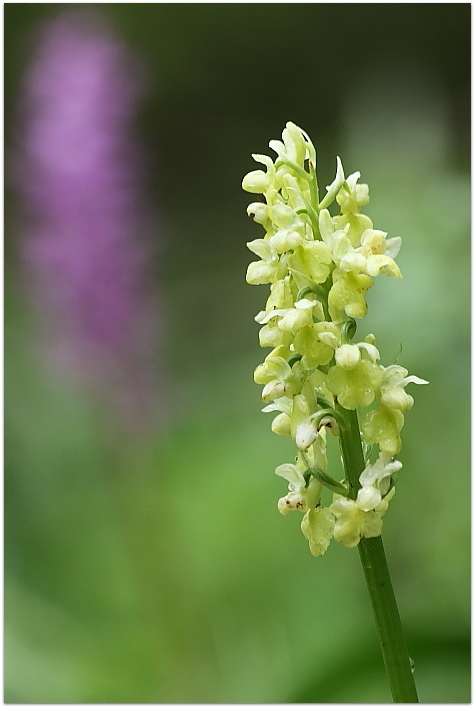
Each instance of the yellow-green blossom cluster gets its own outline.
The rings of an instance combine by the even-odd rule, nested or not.
[[[395,260],[401,245],[400,237],[388,238],[385,232],[374,229],[371,219],[360,211],[369,201],[369,186],[358,183],[358,171],[346,178],[339,157],[335,178],[321,199],[316,178],[316,151],[308,135],[290,121],[282,133],[282,140],[268,143],[277,154],[275,161],[265,155],[252,155],[264,168],[250,172],[243,179],[243,190],[263,196],[263,200],[250,203],[247,212],[264,230],[264,236],[246,244],[259,259],[248,265],[247,283],[271,285],[265,308],[254,318],[261,326],[259,337],[260,345],[272,350],[254,372],[255,383],[263,385],[264,412],[277,412],[271,427],[276,434],[291,436],[297,448],[296,462],[278,466],[276,473],[288,482],[288,494],[279,500],[278,509],[283,514],[296,509],[304,513],[302,530],[314,555],[323,555],[332,537],[346,546],[356,546],[361,537],[380,536],[383,516],[394,493],[394,479],[402,464],[393,458],[401,449],[400,432],[404,422],[404,413],[413,406],[413,398],[404,391],[408,383],[428,383],[398,365],[382,366],[373,334],[358,342],[352,342],[356,327],[355,319],[363,318],[367,312],[366,294],[376,276],[402,277]],[[345,412],[369,407],[374,401],[377,406],[364,414],[361,421],[364,448],[379,445],[379,454],[372,464],[367,454],[365,469],[361,470],[357,498],[350,498],[348,481],[337,482],[328,475],[326,454],[327,432],[337,436],[347,424]],[[335,492],[329,508],[320,506],[323,486]],[[335,201],[339,212],[332,216],[328,208]]]

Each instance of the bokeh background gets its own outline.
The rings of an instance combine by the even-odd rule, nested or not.
[[[389,365],[403,345],[399,363],[432,384],[410,392],[417,398],[403,431],[403,471],[383,532],[421,702],[470,702],[469,662],[469,323],[470,189],[469,178],[470,4],[94,4],[86,6],[13,3],[5,5],[6,186],[5,293],[5,701],[13,703],[346,703],[391,701],[357,552],[333,543],[324,558],[313,558],[299,529],[300,518],[279,516],[275,502],[285,491],[273,468],[293,457],[291,441],[273,436],[251,373],[262,358],[254,316],[264,303],[267,288],[247,286],[243,274],[252,256],[244,244],[261,234],[244,213],[250,198],[239,188],[243,174],[255,167],[250,152],[268,152],[267,141],[279,137],[287,119],[307,129],[318,148],[320,185],[333,179],[335,155],[340,154],[347,174],[359,169],[373,199],[365,210],[379,228],[402,237],[402,281],[379,279],[369,294],[370,313],[360,330],[376,332],[383,362]],[[75,54],[73,38],[55,49],[51,25],[71,10],[86,11],[115,58],[103,69],[101,54]],[[89,98],[87,116],[103,136],[121,143],[95,150],[86,133],[75,130],[83,89]],[[92,162],[76,174],[88,186],[80,196],[66,173],[82,151]],[[61,213],[69,186],[73,215]],[[118,297],[126,304],[118,315],[113,306]]]

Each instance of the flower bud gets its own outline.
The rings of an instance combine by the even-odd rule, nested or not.
[[[354,368],[360,360],[361,356],[360,351],[357,345],[344,344],[338,348],[335,353],[335,360],[338,366],[346,370],[350,370]]]
[[[242,188],[246,191],[254,193],[260,194],[265,192],[269,186],[269,180],[267,175],[264,171],[260,170],[256,170],[248,173],[243,179],[242,184]]]

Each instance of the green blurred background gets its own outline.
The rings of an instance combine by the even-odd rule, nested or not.
[[[162,309],[160,354],[163,417],[152,431],[128,435],[108,421],[87,390],[51,376],[33,344],[34,313],[18,287],[19,257],[16,195],[6,189],[6,236],[5,701],[15,703],[342,703],[389,702],[390,698],[357,552],[333,543],[324,558],[313,559],[298,526],[301,518],[279,516],[275,502],[286,490],[273,468],[293,457],[292,443],[272,434],[251,374],[262,358],[254,318],[266,296],[266,287],[249,287],[243,278],[251,255],[244,244],[261,233],[244,212],[250,199],[240,188],[242,176],[254,167],[250,152],[268,152],[267,141],[278,138],[288,119],[309,131],[318,149],[320,184],[333,179],[335,154],[340,154],[347,174],[359,169],[370,188],[372,203],[365,209],[377,227],[404,239],[399,261],[404,280],[378,279],[368,298],[371,311],[359,330],[376,333],[383,363],[390,364],[403,344],[399,363],[432,384],[412,391],[417,403],[405,419],[399,488],[385,521],[384,540],[422,703],[470,702],[469,588],[469,390],[470,184],[469,180],[470,4],[121,4],[92,5],[142,58],[151,84],[139,118],[140,136],[151,162],[150,193],[160,212],[156,274]],[[5,9],[6,151],[11,144],[20,83],[29,61],[30,39],[38,22],[63,12],[65,4],[6,4]]]

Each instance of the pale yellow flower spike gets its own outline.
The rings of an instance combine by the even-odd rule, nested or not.
[[[275,472],[288,481],[288,493],[279,500],[278,509],[284,515],[296,509],[305,514],[300,527],[314,556],[324,555],[332,538],[351,548],[362,539],[381,535],[382,518],[394,493],[394,484],[402,464],[393,458],[400,450],[404,414],[413,406],[413,398],[404,390],[408,383],[425,384],[425,380],[410,375],[401,365],[381,366],[373,334],[361,342],[351,342],[356,330],[356,321],[367,314],[366,294],[377,276],[403,277],[395,261],[401,246],[401,238],[374,228],[371,219],[360,211],[369,203],[369,185],[359,183],[359,171],[346,177],[339,157],[335,177],[321,200],[316,177],[316,151],[307,133],[289,121],[280,140],[268,143],[278,157],[255,154],[254,159],[264,167],[248,173],[242,181],[243,190],[263,196],[263,201],[253,201],[246,211],[266,232],[246,245],[259,258],[249,265],[246,278],[251,285],[270,284],[270,293],[264,309],[255,318],[260,325],[259,344],[273,350],[256,369],[253,377],[263,388],[264,411],[277,413],[270,427],[279,436],[289,436],[296,446],[297,462],[280,465]],[[358,472],[357,488],[347,479],[340,483],[327,473],[326,431],[340,437],[350,426],[350,412],[366,408],[375,402],[376,407],[362,415],[362,435],[365,446],[376,445],[372,463],[368,456]],[[334,493],[330,506],[322,506],[322,492],[326,487]],[[339,214],[332,216],[328,208],[334,203],[339,207]]]

